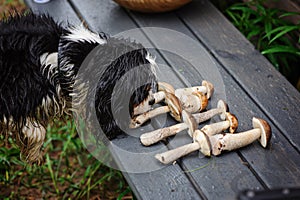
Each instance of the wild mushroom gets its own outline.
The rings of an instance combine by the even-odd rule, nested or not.
[[[175,91],[175,95],[179,98],[183,95],[190,94],[194,92],[200,92],[204,94],[206,94],[207,99],[210,99],[214,91],[214,87],[212,83],[208,81],[204,80],[202,82],[202,86],[197,86],[193,87],[185,88],[176,89]]]
[[[162,163],[164,164],[168,164],[173,162],[178,159],[192,152],[196,151],[200,149],[201,150],[207,149],[210,150],[210,144],[206,141],[208,141],[207,137],[209,137],[205,134],[200,134],[202,135],[195,134],[200,137],[197,138],[197,142],[195,142],[188,144],[182,146],[165,152],[160,154],[156,154],[155,157],[158,160]],[[194,133],[194,134],[197,132],[201,132],[200,130],[196,130]]]
[[[202,86],[198,86],[189,88],[186,88],[174,89],[173,86],[165,82],[158,82],[158,92],[156,93],[150,93],[146,99],[138,105],[134,106],[132,116],[135,116],[146,112],[150,110],[151,110],[153,105],[160,102],[164,100],[166,96],[166,93],[171,93],[175,95],[184,105],[182,106],[190,112],[193,113],[204,110],[206,108],[208,99],[210,98],[214,90],[213,86],[210,82],[206,81],[202,81]],[[207,95],[203,94],[207,93]]]
[[[174,94],[166,92],[166,96],[165,100],[166,106],[162,106],[149,111],[137,116],[132,119],[130,124],[129,127],[131,128],[135,128],[139,127],[144,123],[150,119],[156,116],[169,112],[170,114],[175,120],[180,122],[181,121],[181,117],[182,109],[181,104],[177,97]]]
[[[224,121],[219,122],[207,125],[206,125],[200,130],[202,131],[209,136],[216,135],[214,134],[220,133],[226,130],[228,128],[230,133],[234,133],[236,130],[238,126],[238,121],[236,117],[232,114],[228,112],[226,114],[226,120]]]
[[[156,93],[150,93],[146,99],[138,105],[137,105],[134,107],[132,116],[138,115],[146,112],[150,110],[151,110],[153,105],[160,102],[165,99],[165,92],[175,94],[175,90],[172,85],[169,84],[165,82],[158,82],[157,86],[158,92]]]
[[[183,122],[172,126],[160,129],[141,135],[140,139],[142,144],[146,146],[152,145],[153,144],[169,136],[174,135],[179,132],[184,131],[182,130],[188,129],[188,132],[191,136],[193,133],[197,128],[197,124],[193,116],[188,112],[184,110],[182,112],[182,120]]]
[[[190,124],[190,122],[187,123],[186,119],[188,118],[183,115],[188,115],[186,111],[182,112],[183,123],[176,124],[172,126],[159,129],[146,133],[142,134],[140,138],[142,144],[146,146],[149,146],[170,136],[172,136],[188,128],[187,124]],[[212,109],[202,113],[197,113],[192,115],[196,122],[196,124],[206,121],[210,119],[214,116],[219,114],[221,119],[224,120],[226,119],[226,112],[228,111],[228,107],[226,103],[222,100],[219,100],[217,104],[217,108]],[[192,137],[192,134],[189,135]],[[189,133],[191,133],[190,130]]]
[[[230,128],[235,131],[237,127],[237,120],[233,114],[228,113],[227,116],[227,120],[223,122],[220,122],[209,125],[204,126],[201,130],[195,130],[193,134],[193,143],[182,146],[157,155],[154,157],[157,159],[161,162],[165,164],[167,164],[176,160],[192,152],[199,150],[206,156],[210,156],[212,151],[212,146],[210,141],[210,137],[227,129]]]
[[[208,101],[207,97],[203,93],[196,91],[190,94],[183,95],[179,97],[177,96],[181,102],[182,104],[183,109],[191,113],[195,113],[203,111],[207,107],[208,103]]]
[[[254,129],[243,132],[235,134],[219,134],[209,137],[210,142],[212,149],[212,155],[219,155],[224,151],[229,151],[237,149],[248,145],[252,143],[256,140],[259,140],[260,144],[265,148],[266,148],[271,138],[271,127],[265,120],[258,118],[253,117],[252,121],[253,128]]]
[[[229,151],[237,149],[248,145],[252,143],[256,140],[259,140],[260,144],[265,148],[266,148],[271,138],[271,128],[265,120],[257,118],[253,118],[252,122],[253,124],[253,129],[243,132],[235,134],[226,133],[209,136],[199,129],[194,132],[194,142],[169,151],[165,152],[161,154],[157,154],[155,157],[161,162],[165,164],[171,163],[179,158],[188,154],[194,151],[199,150],[206,156],[214,155],[215,156],[220,155],[224,151]]]

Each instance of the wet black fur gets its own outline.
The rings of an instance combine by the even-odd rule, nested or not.
[[[31,118],[38,121],[44,125],[51,119],[58,116],[48,116],[45,111],[37,114],[37,110],[41,105],[43,100],[47,95],[56,99],[60,97],[56,89],[59,85],[62,89],[62,96],[68,103],[72,100],[70,95],[74,82],[74,77],[77,73],[82,63],[86,57],[99,44],[90,42],[72,42],[64,40],[62,36],[70,33],[68,27],[63,27],[55,22],[49,16],[41,15],[28,14],[24,16],[18,16],[12,17],[0,23],[0,123],[4,124],[4,118],[8,119],[12,119],[13,124],[17,127],[17,132],[20,132],[26,118]],[[156,84],[156,77],[150,69],[149,61],[145,59],[147,52],[141,45],[129,42],[129,40],[110,38],[101,32],[100,37],[107,40],[106,44],[100,46],[96,57],[97,65],[101,68],[100,64],[106,55],[112,56],[115,52],[121,52],[125,49],[129,52],[106,64],[105,75],[100,78],[97,87],[95,103],[96,113],[101,126],[109,139],[112,139],[123,132],[119,127],[117,120],[114,119],[111,112],[111,103],[112,91],[116,82],[120,80],[123,75],[131,69],[142,64],[146,64],[144,73],[149,77],[144,86],[136,89],[134,95],[130,98],[129,111],[131,114],[133,105],[141,102],[148,94],[151,89],[155,90]],[[52,53],[57,51],[59,59],[58,73],[51,77],[52,81],[48,80],[47,73],[42,73],[42,70],[46,67],[41,65],[39,57],[45,53]],[[124,82],[123,87],[118,90],[122,91],[131,91],[133,82],[138,74],[132,74],[131,79]],[[74,69],[72,78],[66,76],[66,72],[61,70],[63,65],[74,64]],[[120,106],[120,111],[129,108],[124,108],[120,99],[120,104],[116,104],[112,106]]]
[[[36,108],[40,105],[43,98],[47,95],[56,97],[55,86],[50,84],[46,77],[41,72],[40,56],[46,52],[52,53],[57,51],[60,35],[64,32],[63,28],[55,23],[50,17],[44,16],[36,16],[32,14],[29,14],[25,16],[17,16],[8,18],[6,21],[0,22],[0,106],[0,120],[3,120],[3,117],[10,118],[17,124],[23,121],[28,117],[33,118],[37,118],[36,113]],[[41,121],[45,121],[47,116],[39,116]]]

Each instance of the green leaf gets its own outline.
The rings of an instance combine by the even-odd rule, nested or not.
[[[271,32],[272,28],[272,24],[270,22],[266,22],[268,23],[265,23],[265,32],[268,38],[269,41],[270,39],[270,37],[271,35],[267,33]]]
[[[270,40],[269,44],[270,44],[275,41],[275,40],[288,33],[289,32],[296,30],[300,29],[299,28],[299,26],[281,26],[279,27],[274,29],[266,34],[266,37],[269,37],[267,38],[271,37],[272,34],[276,33],[278,34],[276,35]],[[278,33],[276,32],[280,32]]]
[[[278,17],[281,18],[289,16],[293,16],[297,15],[295,16],[300,15],[300,12],[287,12],[282,14]]]
[[[276,45],[278,46],[274,46],[268,49],[264,50],[261,52],[264,56],[266,54],[281,53],[290,53],[295,54],[299,56],[300,56],[300,52],[299,49],[293,47],[280,45]]]
[[[257,35],[262,31],[258,29],[255,29],[253,30],[247,34],[246,38],[247,36],[247,40],[248,38],[250,40],[252,37]]]

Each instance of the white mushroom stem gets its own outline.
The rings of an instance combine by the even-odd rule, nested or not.
[[[257,118],[253,118],[252,122],[253,124],[253,129],[243,132],[235,134],[226,133],[213,135],[211,136],[206,135],[203,131],[197,130],[194,133],[194,142],[190,144],[185,145],[182,147],[177,148],[155,156],[160,162],[167,164],[176,160],[181,157],[190,153],[194,151],[199,150],[206,156],[216,155],[214,156],[220,155],[224,151],[231,151],[248,145],[252,143],[257,139],[265,149],[270,141],[271,135],[271,129],[269,125],[265,120]]]
[[[132,115],[134,116],[137,115],[144,113],[150,110],[151,110],[153,104],[159,103],[160,102],[164,100],[166,96],[166,93],[171,93],[175,95],[183,104],[183,107],[189,112],[193,113],[204,110],[205,109],[207,105],[207,101],[212,95],[214,91],[213,85],[209,82],[204,80],[203,82],[202,80],[202,86],[198,86],[187,88],[174,89],[170,84],[163,82],[158,82],[158,92],[156,93],[149,93],[148,97],[142,102],[138,105],[134,107]],[[204,97],[199,94],[207,94]]]
[[[133,116],[141,114],[146,112],[150,110],[151,110],[153,105],[158,103],[164,100],[165,98],[165,93],[166,92],[160,91],[156,93],[152,93],[152,91],[145,100],[135,107],[134,108],[133,112]]]
[[[147,121],[152,118],[159,115],[170,112],[170,114],[175,120],[180,121],[181,121],[181,114],[182,110],[180,101],[178,99],[174,94],[170,93],[166,93],[165,104],[166,102],[167,106],[162,106],[149,111],[137,116],[132,119],[129,125],[130,128],[137,128],[139,127]]]
[[[205,125],[202,129],[201,127],[201,131],[205,132],[206,135],[210,136],[214,135],[218,133],[220,133],[226,130],[230,127],[230,122],[226,120],[227,121],[223,121],[207,125]]]
[[[175,90],[175,94],[179,99],[182,95],[191,94],[195,92],[200,92],[207,95],[207,99],[210,99],[214,91],[214,89],[213,84],[208,81],[204,80],[203,81],[201,86],[196,86],[187,88],[183,88],[177,89]]]
[[[221,120],[225,120],[226,118],[226,112],[228,112],[228,107],[226,103],[222,100],[219,100],[217,104],[217,108],[214,108],[205,112],[192,114],[198,124],[202,122],[206,121],[210,119],[216,115],[220,115]]]
[[[165,93],[166,97],[165,99],[165,103],[167,104],[170,109],[171,110],[164,109],[167,111],[163,112],[157,111],[156,112],[157,108],[146,112],[137,116],[136,116],[132,119],[129,127],[132,128],[137,128],[139,127],[148,120],[154,117],[164,113],[170,112],[170,113],[175,120],[180,121],[181,121],[181,117],[180,116],[181,112],[181,108],[191,113],[196,112],[198,112],[206,108],[208,103],[206,96],[199,93],[195,93],[195,94],[189,96],[186,100],[184,105],[182,105],[182,103],[174,94],[170,93]]]
[[[156,143],[168,137],[175,135],[180,132],[189,128],[188,127],[185,123],[180,123],[172,126],[159,129],[146,133],[142,134],[140,138],[142,144],[146,146],[148,146]],[[207,111],[202,113],[197,113],[192,115],[194,118],[197,124],[201,123],[210,119],[216,115],[220,115],[220,119],[225,120],[226,118],[226,112],[228,109],[226,104],[223,100],[219,100],[217,105],[218,107]],[[220,126],[228,126],[228,123],[225,124]],[[226,130],[227,128],[223,129]]]
[[[170,110],[168,106],[162,106],[157,108],[156,108],[150,111],[144,113],[140,115],[135,117],[135,118],[131,120],[131,122],[129,126],[131,128],[137,128],[139,127],[147,121],[152,118],[159,115],[170,112]]]
[[[227,120],[225,121],[220,122],[204,126],[201,130],[196,130],[193,134],[193,138],[194,142],[190,144],[184,145],[184,147],[180,147],[166,152],[161,154],[158,154],[156,157],[158,160],[164,163],[166,161],[171,162],[176,160],[181,157],[186,155],[194,151],[199,150],[206,156],[211,156],[212,151],[215,152],[215,151],[211,149],[219,149],[220,144],[218,138],[224,134],[216,134],[222,132],[227,129],[230,128],[230,130],[234,132],[237,128],[238,124],[237,120],[233,114],[227,113],[226,115]],[[183,150],[184,148],[184,152],[180,152]],[[198,148],[195,147],[198,146]],[[227,134],[230,135],[232,134]]]
[[[172,162],[192,152],[199,150],[204,154],[207,156],[211,156],[211,147],[209,146],[212,146],[216,144],[216,146],[219,144],[217,140],[214,139],[219,137],[209,137],[209,136],[213,136],[217,133],[219,133],[229,128],[231,124],[230,123],[229,121],[222,121],[224,122],[220,122],[204,126],[200,131],[198,130],[195,131],[193,137],[194,142],[174,149],[163,153],[161,154],[156,155],[156,158],[160,161],[165,164]],[[213,145],[210,145],[210,138],[214,141]],[[218,136],[223,134],[217,134],[217,136]],[[230,135],[234,135],[232,134],[227,134]]]
[[[259,140],[261,144],[264,148],[266,148],[268,143],[269,143],[271,136],[271,129],[269,125],[265,120],[257,118],[253,118],[252,122],[254,128],[250,130],[236,134],[219,134],[209,137],[210,145],[211,143],[212,153],[214,155],[219,155],[224,151],[229,151],[237,149],[248,145],[252,143],[256,140]]]
[[[189,129],[188,132],[191,136],[197,127],[197,124],[195,120],[192,115],[188,112],[184,110],[182,112],[182,117],[181,117],[183,122],[172,126],[160,129],[155,130],[151,132],[141,135],[140,139],[142,144],[146,146],[152,145],[153,144],[169,136],[173,135],[182,131],[186,129]]]
[[[147,98],[133,109],[133,116],[141,114],[146,112],[152,109],[152,105],[156,104],[164,100],[166,96],[166,92],[170,93],[175,94],[175,90],[172,85],[169,84],[164,82],[158,82],[157,87],[158,91],[159,92],[155,93],[150,92]]]
[[[177,148],[160,154],[156,154],[155,157],[157,159],[162,163],[164,164],[168,164],[173,162],[178,159],[186,155],[187,155],[192,152],[196,151],[200,149],[200,147],[199,143],[191,143]]]
[[[207,137],[204,133],[199,130],[196,130],[195,133],[199,132],[203,134],[196,134],[198,138],[199,141],[188,144],[185,145],[165,152],[160,154],[156,154],[155,157],[157,159],[162,163],[165,164],[167,164],[171,163],[180,158],[191,153],[200,149],[206,149],[210,150],[210,148],[209,143],[205,142],[207,141]]]
[[[212,155],[219,155],[224,151],[231,151],[248,145],[252,143],[256,140],[260,138],[261,134],[261,133],[260,129],[256,128],[258,129],[254,129],[240,133],[236,134],[220,134],[214,135],[210,137],[209,138],[211,144],[212,150]]]
[[[179,123],[172,126],[160,129],[155,130],[141,135],[140,139],[141,143],[145,146],[149,146],[158,142],[170,136],[172,136],[188,128],[187,124],[183,123]]]

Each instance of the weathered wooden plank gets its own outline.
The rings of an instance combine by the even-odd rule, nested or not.
[[[243,148],[241,156],[246,158],[259,177],[267,187],[283,187],[287,185],[294,186],[299,184],[299,176],[300,174],[298,169],[300,165],[297,158],[299,154],[290,144],[284,137],[281,132],[277,129],[275,125],[271,123],[274,133],[271,150],[264,150],[257,144],[251,145],[251,147],[245,148],[248,150],[246,153]],[[266,119],[270,118],[264,114],[247,95],[240,86],[235,83],[227,72],[220,67],[219,69],[223,77],[226,88],[226,95],[228,103],[232,107],[231,111],[237,115],[241,123],[240,131],[244,131],[251,128],[251,118],[254,116],[261,117]],[[149,26],[149,25],[158,27],[171,28],[185,33],[191,35],[174,16],[170,17],[166,14],[160,16],[148,18],[141,14],[134,13],[133,17],[140,26]],[[270,176],[266,162],[270,166],[272,170],[280,174],[279,176]],[[175,146],[179,145],[175,143],[178,143],[182,144],[182,137],[180,140],[171,142],[170,144]],[[187,162],[183,162],[190,169],[193,167]],[[283,162],[288,164],[285,166],[279,165]],[[287,177],[282,180],[282,176]],[[238,107],[244,108],[242,110]],[[251,153],[249,153],[249,149]]]
[[[274,123],[283,133],[296,148],[300,152],[300,137],[299,133],[300,127],[300,93],[284,78],[274,68],[259,52],[255,50],[252,44],[228,21],[224,17],[221,13],[206,0],[196,0],[179,12],[180,16],[193,31],[202,42],[212,51],[213,55],[221,61],[223,66],[229,71],[232,76],[246,91],[261,109],[269,116]]]
[[[258,175],[268,187],[277,187],[285,184],[293,186],[299,185],[299,161],[297,152],[293,149],[282,135],[280,131],[272,124],[274,134],[271,148],[268,150],[261,149],[257,143],[241,150],[242,155],[248,162],[251,167]],[[200,184],[201,191],[209,197],[218,199],[223,190],[225,197],[231,198],[237,192],[244,188],[252,188],[256,186],[261,189],[261,186],[255,178],[238,158],[237,154],[225,154],[224,156],[216,158],[215,164],[209,164],[209,166],[191,173],[191,178],[196,180],[198,184],[200,178],[202,182],[206,182],[206,184]],[[261,117],[267,117],[256,105],[249,97],[241,98],[241,96],[246,96],[246,93],[233,81],[231,76],[224,70],[224,78],[226,87],[227,95],[229,95],[228,100],[233,107],[233,112],[237,114],[240,119],[244,119],[241,125],[242,130],[250,128],[251,121],[247,122],[246,119],[250,120],[251,116],[258,115]],[[130,174],[129,181],[135,184],[139,183],[143,186],[135,189],[141,194],[140,198],[151,194],[152,188],[145,189],[150,184],[140,182],[146,177],[152,177],[156,175],[158,178],[162,175],[158,173],[149,173],[142,175]],[[196,158],[198,154],[193,154],[183,160],[183,166],[190,170],[207,164],[208,160],[204,158]],[[109,23],[118,24],[116,21],[125,21],[126,26],[119,27],[122,31],[136,26],[131,21],[126,18],[126,14],[120,14],[112,13],[112,15],[122,17],[115,19]],[[183,139],[176,138],[170,143],[171,147],[183,142],[188,142],[189,138],[186,137]],[[162,18],[169,23],[164,22],[163,27],[172,22],[175,28],[178,23],[171,18]],[[104,27],[105,31],[111,28],[113,33],[117,33],[120,31],[107,23]],[[95,22],[101,15],[90,12]],[[176,183],[173,188],[169,187],[166,190],[172,192],[174,188],[183,191],[182,188],[178,188]],[[178,68],[183,67],[177,61],[171,64]],[[138,146],[127,144],[134,149],[138,149]],[[159,180],[153,178],[152,183],[156,184]],[[240,105],[247,105],[247,107],[242,109],[238,107]],[[180,28],[180,31],[189,33],[186,29]],[[224,179],[224,176],[226,181],[220,184],[220,180]],[[188,81],[196,81],[194,77]],[[166,198],[173,193],[167,193]],[[181,194],[175,193],[175,198]],[[226,193],[222,184],[226,186]],[[179,172],[175,170],[171,174]],[[87,22],[91,24],[92,19]],[[274,171],[277,173],[274,178]],[[159,187],[166,187],[163,184]],[[160,15],[156,15],[158,20]],[[153,22],[153,18],[151,18],[150,22]],[[170,56],[166,56],[168,61]],[[120,141],[120,143],[125,142],[125,140]],[[281,177],[293,177],[291,178],[283,178]],[[140,193],[141,189],[145,193]],[[101,13],[106,16],[109,14]],[[223,167],[225,162],[226,168]],[[119,8],[111,8],[118,10]],[[271,166],[271,169],[266,167]],[[186,176],[183,176],[186,181]],[[166,179],[170,181],[173,179]],[[181,169],[176,167],[177,170]],[[111,12],[109,9],[107,12]],[[118,12],[124,12],[119,10]]]
[[[198,199],[200,198],[199,194],[184,173],[183,174],[179,165],[171,166],[161,166],[154,158],[155,153],[162,152],[168,149],[162,144],[157,144],[151,148],[159,149],[156,151],[151,151],[152,158],[141,154],[139,158],[130,158],[128,161],[128,156],[117,153],[115,154],[115,158],[119,164],[123,169],[125,177],[136,195],[140,199],[168,199],[171,197],[174,199]],[[105,2],[93,1],[88,4],[85,4],[81,1],[74,0],[72,2],[84,18],[87,24],[91,25],[94,30],[107,32],[110,34],[116,34],[129,29],[136,28],[135,25],[122,10],[113,6],[114,4],[110,2]],[[150,151],[150,149],[142,147],[138,138],[123,138],[112,141],[117,146],[124,149],[128,148],[132,151]],[[135,171],[141,172],[139,167],[145,166],[144,163],[148,163],[150,169],[153,165],[155,171],[151,171],[142,173],[131,173]],[[169,73],[168,80],[171,80],[178,85],[182,85],[176,76],[170,72]],[[139,32],[135,32],[135,38],[139,41],[146,41],[146,38]],[[170,68],[165,64],[162,73],[170,71]],[[94,8],[99,8],[101,15],[97,12],[90,12]],[[160,80],[164,80],[164,76],[159,73]],[[163,168],[159,170],[155,169],[155,166]],[[104,20],[103,24],[99,23],[99,21]],[[104,19],[109,19],[109,23]],[[147,46],[147,42],[142,42]],[[160,60],[159,55],[156,60]],[[122,23],[118,22],[122,19]]]
[[[216,176],[212,172],[208,178],[216,181],[216,186],[212,186],[203,181],[200,183],[203,184],[199,188],[208,191],[204,194],[209,198],[217,198],[220,193],[215,193],[215,191],[221,191],[225,190],[228,197],[234,197],[236,193],[236,190],[232,190],[229,183],[225,188],[223,182],[220,182],[220,178],[226,181],[232,181],[238,174],[236,173],[243,173],[247,174],[248,182],[238,188],[240,189],[249,187],[254,189],[257,188],[262,188],[259,182],[246,166],[239,162],[239,158],[236,153],[231,155],[227,156],[226,166],[217,166],[220,167],[227,173],[222,173],[222,169]],[[172,59],[172,67],[173,67],[179,71],[187,78],[189,84],[195,85],[195,83],[199,84],[199,81],[202,80],[201,73],[196,70],[197,69],[189,70],[192,68],[184,69],[185,63],[181,61],[177,57],[176,61],[178,62],[174,62],[174,57],[168,55],[168,61]],[[131,22],[130,18],[124,14],[116,13],[110,10],[111,11],[105,11],[113,15],[122,16],[122,20],[126,28],[122,27],[121,30],[135,28],[135,24]],[[165,79],[170,81],[170,74],[165,70],[158,70],[162,72],[161,76]],[[133,175],[130,175],[129,181],[134,181],[135,185],[141,184],[139,179],[135,179]],[[92,7],[97,7],[94,5],[88,5],[84,4],[86,9],[82,9],[82,14],[85,10],[89,10]],[[90,21],[96,18],[95,16],[91,16],[90,15],[91,19],[85,18],[89,25],[94,23]],[[203,174],[212,170],[208,167]],[[100,30],[106,30],[105,23]],[[118,32],[118,31],[118,27],[115,27],[116,30],[111,31],[113,32]],[[196,169],[195,165],[187,169]],[[112,24],[108,24],[109,28],[112,28]],[[228,173],[231,172],[231,178],[229,178]],[[189,138],[185,138],[187,142],[190,141]],[[102,4],[103,7],[107,8],[108,6]],[[118,10],[118,12],[122,12],[122,10]],[[162,37],[162,41],[166,38]],[[204,158],[204,163],[207,162]],[[85,13],[82,15],[86,17]],[[210,188],[214,189],[212,192]],[[117,10],[116,8],[111,10]],[[208,61],[204,63],[207,64]],[[88,14],[91,15],[91,12]],[[166,55],[166,52],[163,54]]]
[[[35,13],[49,13],[56,21],[61,22],[65,25],[69,22],[74,25],[82,23],[70,5],[67,0],[51,1],[49,3],[43,4],[39,4],[35,3],[31,0],[24,0],[24,1],[29,8]]]

